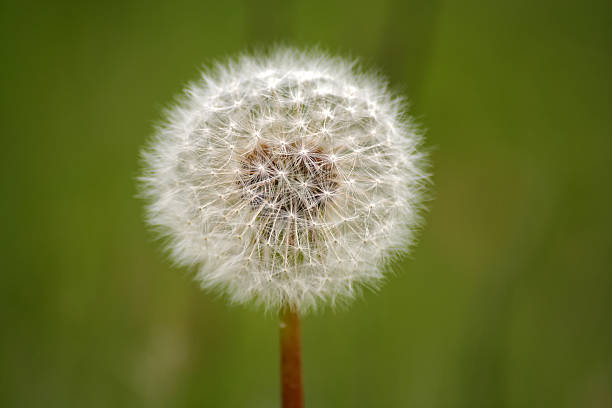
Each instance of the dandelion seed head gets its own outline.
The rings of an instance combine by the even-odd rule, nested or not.
[[[167,119],[143,154],[145,167],[141,182],[143,193],[147,200],[148,221],[166,237],[172,258],[179,264],[193,265],[198,269],[197,277],[205,288],[220,290],[236,303],[257,303],[272,311],[287,306],[305,312],[321,305],[345,302],[355,297],[361,287],[376,287],[384,277],[384,266],[391,258],[407,251],[414,243],[414,235],[420,224],[424,192],[428,182],[426,155],[420,151],[422,139],[416,127],[405,113],[401,101],[389,92],[383,80],[359,71],[352,62],[314,51],[304,52],[286,48],[274,50],[262,56],[245,55],[205,72],[200,80],[190,86],[175,107],[168,112]]]

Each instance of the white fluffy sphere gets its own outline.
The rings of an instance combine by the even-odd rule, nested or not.
[[[412,122],[403,112],[401,101],[388,93],[385,82],[374,76],[358,72],[354,63],[317,52],[303,52],[284,48],[259,56],[246,55],[217,66],[188,88],[144,153],[145,171],[141,179],[144,193],[148,201],[148,221],[165,235],[173,259],[181,264],[197,265],[199,279],[205,288],[218,288],[235,303],[255,302],[270,310],[288,307],[304,312],[320,304],[334,304],[354,298],[362,286],[374,287],[383,279],[385,263],[392,257],[407,250],[413,242],[427,180],[425,155],[420,150],[421,138]]]

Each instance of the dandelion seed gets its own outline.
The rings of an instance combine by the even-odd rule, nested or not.
[[[319,305],[334,304],[354,298],[361,287],[376,287],[383,277],[385,262],[411,247],[420,219],[424,190],[427,183],[426,158],[420,151],[421,137],[410,119],[405,115],[401,101],[390,94],[382,79],[356,71],[354,63],[320,53],[278,49],[263,56],[245,56],[218,66],[189,87],[144,153],[145,171],[141,179],[144,193],[148,201],[148,222],[166,235],[172,258],[182,264],[198,266],[197,277],[205,288],[220,290],[236,303],[257,303],[269,310],[288,308],[304,313]]]

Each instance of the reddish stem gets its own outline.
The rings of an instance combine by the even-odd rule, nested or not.
[[[301,340],[300,319],[298,313],[288,308],[284,308],[280,314],[280,337],[281,359],[281,368],[282,408],[304,408],[304,403],[302,381]]]

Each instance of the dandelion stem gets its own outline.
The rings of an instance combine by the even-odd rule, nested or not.
[[[300,319],[297,312],[287,307],[281,310],[280,315],[280,337],[281,359],[281,382],[282,408],[304,408],[304,403],[302,381],[301,340]]]

